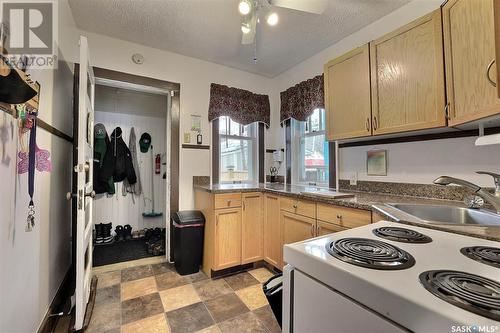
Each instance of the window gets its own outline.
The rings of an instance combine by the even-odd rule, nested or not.
[[[258,141],[257,139],[258,127],[257,123],[243,126],[233,121],[228,117],[219,117],[219,144],[220,148],[219,152],[219,183],[252,182],[258,182]]]
[[[301,184],[308,184],[322,186],[328,186],[329,178],[329,170],[328,166],[329,160],[329,144],[325,139],[325,109],[315,109],[313,113],[305,122],[297,121],[292,119],[292,150],[293,154],[292,159],[292,178],[294,183]]]

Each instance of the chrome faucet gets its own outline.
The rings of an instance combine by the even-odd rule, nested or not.
[[[492,177],[493,177],[494,182],[495,186],[495,191],[494,196],[500,198],[500,174],[484,171],[478,171],[475,173],[480,174],[488,175]]]
[[[453,184],[461,186],[467,188],[471,190],[481,197],[486,201],[493,206],[497,213],[500,214],[500,175],[494,173],[482,171],[478,171],[477,174],[486,174],[492,176],[494,179],[496,189],[494,194],[489,193],[488,191],[484,189],[479,186],[467,181],[460,179],[452,177],[446,176],[442,176],[434,180],[434,184],[441,185],[448,185]]]

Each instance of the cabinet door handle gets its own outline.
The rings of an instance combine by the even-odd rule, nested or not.
[[[369,116],[368,118],[367,116],[365,127],[366,125],[366,129],[369,133],[370,129]]]
[[[314,231],[315,227],[312,223],[311,228],[311,236],[314,236]]]
[[[339,219],[341,222],[342,218],[342,215],[338,214],[337,213],[337,217],[336,215],[337,219]]]
[[[245,203],[246,202],[242,201],[242,209],[245,210]]]
[[[319,235],[321,231],[321,226],[317,226],[317,235]]]
[[[298,208],[297,204],[294,204],[292,207],[295,209],[297,209]]]
[[[451,120],[451,118],[449,110],[450,103],[448,102],[445,106],[445,110],[444,108],[445,113],[445,117],[447,120]]]
[[[497,85],[497,83],[491,79],[490,74],[491,69],[496,60],[494,59],[488,64],[486,72],[486,76],[488,80],[493,87],[496,87]]]
[[[231,204],[231,200],[227,200],[227,206],[229,207]]]
[[[374,130],[377,130],[378,127],[377,116],[374,116],[373,119],[373,126]]]

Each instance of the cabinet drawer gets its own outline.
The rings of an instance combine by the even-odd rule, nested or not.
[[[241,207],[241,193],[228,193],[226,194],[217,194],[216,193],[214,203],[215,201],[215,209]]]
[[[346,228],[353,228],[372,223],[371,222],[371,211],[350,208],[331,205],[319,204],[317,206],[317,219],[322,221],[336,224]]]
[[[318,221],[317,222],[317,236],[322,236],[341,231],[348,230],[348,228],[335,224],[326,222]]]
[[[316,218],[316,203],[292,198],[285,197],[280,198],[280,205],[281,209],[292,213],[312,218]]]

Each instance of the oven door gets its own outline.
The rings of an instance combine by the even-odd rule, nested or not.
[[[357,333],[361,332],[380,333],[399,333],[408,331],[397,324],[358,303],[353,300],[290,266],[284,268],[283,319],[283,332],[308,333]]]

